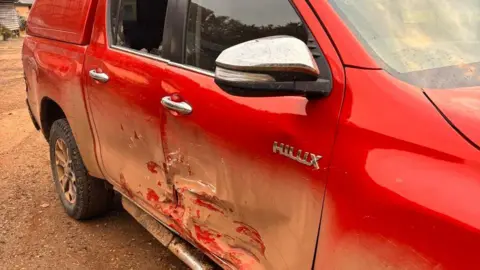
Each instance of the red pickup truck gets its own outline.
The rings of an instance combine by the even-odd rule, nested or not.
[[[34,124],[48,139],[54,183],[67,214],[76,219],[88,219],[108,212],[115,191],[121,194],[125,209],[192,269],[219,267],[230,269],[474,269],[480,266],[480,49],[479,1],[335,0],[37,0],[28,18],[28,35],[24,40],[23,57],[29,107]]]

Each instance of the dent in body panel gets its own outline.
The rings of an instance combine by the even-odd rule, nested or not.
[[[136,202],[168,226],[201,249],[217,257],[219,263],[227,268],[262,269],[307,269],[311,267],[324,189],[324,170],[313,173],[304,166],[279,158],[271,157],[271,140],[266,145],[265,155],[258,157],[248,150],[237,152],[244,144],[226,143],[232,136],[223,136],[213,129],[217,113],[225,112],[225,106],[251,117],[256,115],[246,105],[257,104],[255,112],[266,111],[258,115],[266,118],[247,127],[254,129],[266,125],[278,125],[280,130],[275,131],[285,142],[304,147],[307,143],[297,144],[301,139],[295,139],[300,127],[302,133],[310,127],[316,115],[325,118],[318,126],[318,130],[305,141],[311,142],[320,135],[323,139],[315,145],[315,149],[330,149],[339,108],[342,91],[333,91],[331,102],[313,103],[301,98],[295,99],[237,99],[231,102],[222,97],[212,81],[207,89],[201,89],[200,85],[210,81],[189,72],[181,79],[179,70],[163,72],[160,63],[108,50],[91,50],[97,59],[91,61],[91,67],[101,67],[112,79],[107,90],[101,86],[92,86],[92,108],[99,123],[98,132],[100,140],[105,144],[100,148],[111,178],[118,182],[119,174],[123,174],[129,187],[133,189]],[[196,112],[188,117],[201,115],[212,124],[208,127],[185,125],[179,123],[183,118],[170,115],[160,116],[163,112],[159,107],[159,101],[166,95],[172,94],[180,89],[185,90],[182,94],[190,103],[202,90],[202,97],[210,102],[191,103]],[[104,33],[94,33],[92,40],[104,43]],[[145,142],[131,141],[136,131]],[[256,136],[247,136],[248,141],[258,141]],[[96,19],[104,23],[103,11]],[[165,198],[162,193],[170,192]],[[154,136],[161,133],[161,138]]]
[[[158,160],[159,163],[163,161],[161,148],[156,135],[146,130],[141,131],[132,130],[132,128],[140,128],[140,126],[130,124],[126,118],[121,125],[119,135],[114,139],[110,140],[110,144],[118,145],[122,144],[124,146],[111,153],[108,148],[104,149],[103,156],[109,160],[109,173],[119,172],[119,178],[109,178],[119,187],[121,191],[132,199],[138,198],[143,200],[157,209],[169,208],[174,203],[173,186],[166,181],[165,169],[156,162],[152,160],[148,161],[148,158]],[[156,130],[153,124],[151,131]],[[135,114],[132,110],[129,114]],[[155,144],[157,147],[150,147]]]
[[[339,83],[329,98],[312,101],[297,97],[261,98],[244,98],[231,96],[219,89],[214,80],[179,68],[172,68],[165,80],[170,87],[195,109],[188,117],[167,114],[163,139],[167,155],[171,153],[183,156],[183,161],[173,166],[173,181],[178,194],[183,193],[184,207],[187,211],[182,220],[193,237],[197,231],[200,237],[194,239],[199,247],[216,255],[219,247],[225,251],[219,257],[237,268],[308,269],[312,264],[323,202],[327,171],[337,124],[343,93]],[[271,148],[275,140],[324,156],[318,163],[318,170],[273,153]],[[192,230],[190,223],[195,223],[201,230]],[[202,237],[207,228],[212,237]],[[216,245],[210,243],[213,238]]]
[[[127,187],[121,183],[125,182],[134,195],[136,203],[140,200],[153,208],[168,208],[174,203],[173,186],[166,182],[164,166],[165,162],[161,137],[163,112],[160,108],[160,102],[163,92],[162,87],[154,87],[160,85],[163,72],[162,63],[154,68],[145,70],[145,61],[122,52],[103,48],[89,51],[86,66],[90,68],[101,68],[103,72],[110,76],[109,84],[101,84],[91,80],[87,80],[87,85],[89,100],[99,142],[98,154],[107,177],[114,185],[128,195]],[[164,204],[157,207],[157,195],[159,203]]]
[[[254,229],[238,220],[241,219],[235,211],[235,206],[226,199],[219,198],[215,185],[202,181],[202,171],[196,170],[201,163],[193,164],[194,169],[186,162],[190,159],[179,154],[179,152],[175,152],[168,166],[170,175],[174,182],[174,186],[177,196],[178,211],[174,212],[172,215],[177,225],[181,227],[196,242],[198,246],[207,250],[216,256],[240,269],[262,269],[261,262],[265,260],[265,246],[259,233]],[[211,172],[213,177],[218,177],[217,172]],[[226,180],[219,177],[218,181]]]
[[[166,154],[166,164],[167,178],[171,179],[176,193],[178,211],[172,214],[176,227],[180,227],[184,234],[189,236],[198,246],[219,258],[228,265],[241,269],[287,269],[297,267],[311,267],[311,261],[299,261],[298,252],[313,252],[315,245],[317,223],[308,221],[318,221],[322,202],[322,188],[315,188],[314,180],[287,165],[280,170],[261,157],[249,157],[244,153],[235,153],[227,147],[223,147],[219,140],[198,127],[188,125],[186,133],[183,124],[177,124],[178,118],[168,115],[166,125],[167,135],[166,139],[170,152]],[[188,138],[194,133],[194,138]]]
[[[176,208],[172,211],[163,213],[171,216],[173,223],[171,227],[194,242],[201,248],[205,249],[225,261],[239,268],[250,269],[257,269],[261,268],[258,257],[264,256],[265,247],[259,234],[251,227],[235,220],[234,207],[227,201],[217,198],[217,191],[214,185],[207,183],[196,177],[201,177],[205,175],[195,175],[197,167],[201,162],[190,163],[191,159],[177,150],[166,155],[167,182],[172,182],[176,195]]]

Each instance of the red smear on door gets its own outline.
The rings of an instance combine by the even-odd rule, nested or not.
[[[134,196],[133,192],[132,191],[129,187],[123,174],[122,172],[120,175],[120,185],[122,189],[127,195],[128,197],[133,198]]]
[[[213,211],[219,212],[223,214],[223,211],[220,210],[211,204],[204,201],[198,198],[192,202],[196,203],[195,204],[206,208]]]
[[[241,224],[241,226],[237,227],[236,231],[241,234],[248,236],[254,242],[258,244],[263,255],[265,254],[265,246],[261,237],[259,233],[253,228],[245,224],[239,223],[241,222],[236,222],[237,224]]]
[[[147,167],[150,172],[156,174],[158,173],[157,169],[159,166],[158,164],[152,161],[151,161],[147,163]]]
[[[216,238],[214,238],[214,234],[212,234],[208,229],[206,230],[202,230],[201,226],[195,225],[195,229],[196,237],[200,243],[201,243],[211,252],[215,254],[222,254],[222,250],[218,244],[216,242]],[[222,236],[218,234],[217,234],[217,236]]]
[[[158,202],[159,201],[159,197],[154,190],[150,189],[147,189],[147,200],[150,201]]]

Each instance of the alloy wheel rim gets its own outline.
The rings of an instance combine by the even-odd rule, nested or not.
[[[73,204],[76,202],[77,195],[76,178],[74,171],[72,169],[72,161],[70,156],[70,152],[67,145],[63,139],[58,139],[55,144],[55,161],[58,179],[65,199],[70,203]]]

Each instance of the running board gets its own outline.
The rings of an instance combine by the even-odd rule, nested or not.
[[[166,247],[183,262],[192,269],[197,270],[211,270],[216,268],[214,266],[210,261],[207,256],[184,240],[173,233],[158,221],[128,199],[122,196],[122,204],[125,210],[133,217],[164,246]]]

